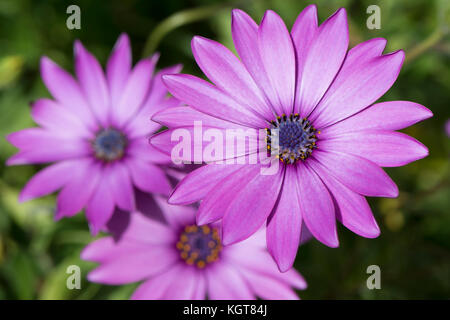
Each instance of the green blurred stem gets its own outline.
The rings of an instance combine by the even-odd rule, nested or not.
[[[161,22],[149,35],[146,42],[143,52],[142,56],[146,57],[153,53],[157,47],[164,36],[173,30],[181,26],[208,18],[216,14],[221,10],[228,7],[230,4],[219,4],[210,6],[191,9],[186,10],[178,12],[170,16]]]
[[[408,53],[405,60],[405,64],[407,64],[411,62],[429,49],[438,43],[445,36],[446,32],[445,32],[440,28],[437,29],[437,30],[432,33],[423,41],[416,46],[411,49]]]

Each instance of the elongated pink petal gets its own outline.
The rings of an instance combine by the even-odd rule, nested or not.
[[[130,139],[140,138],[144,137],[148,138],[151,134],[159,130],[161,126],[160,124],[156,122],[151,120],[152,115],[157,111],[169,109],[174,108],[180,106],[181,102],[177,99],[171,97],[161,101],[157,106],[143,106],[133,118],[125,125],[124,130],[127,134]]]
[[[399,192],[397,187],[388,175],[377,165],[373,162],[357,156],[338,152],[323,152],[315,149],[314,158],[325,168],[328,173],[332,175],[354,192],[367,196],[386,197],[397,197]]]
[[[176,128],[180,127],[193,126],[196,120],[201,122],[203,126],[213,127],[226,129],[229,128],[246,128],[245,126],[241,126],[237,124],[214,117],[198,111],[190,107],[184,106],[177,107],[169,108],[160,111],[155,114],[152,118],[152,120],[170,128]]]
[[[57,210],[55,218],[59,219],[65,216],[69,217],[74,215],[83,209],[92,196],[98,185],[101,174],[101,169],[99,165],[94,163],[89,159],[86,159],[77,161],[77,165],[73,166],[69,181],[63,188],[58,195],[57,200]]]
[[[86,208],[86,216],[89,223],[91,234],[95,236],[106,224],[113,215],[115,205],[112,193],[107,183],[99,183],[93,194],[91,198],[88,202]]]
[[[22,190],[19,196],[19,201],[21,202],[47,195],[54,192],[64,186],[71,178],[70,178],[73,166],[76,166],[76,161],[62,161],[58,163],[54,164],[43,169],[34,175],[28,182]]]
[[[196,220],[199,225],[202,225],[213,222],[220,219],[225,215],[226,211],[239,192],[253,179],[260,174],[258,166],[239,166],[234,168],[228,165],[213,165],[216,166],[198,173],[198,175],[193,179],[196,179],[213,174],[221,167],[222,167],[223,172],[217,173],[221,179],[215,178],[208,188],[210,191],[205,195],[204,199],[201,203],[198,211]],[[195,182],[192,179],[190,183]]]
[[[132,60],[132,56],[129,38],[126,34],[121,34],[118,39],[107,62],[106,72],[106,76],[113,108],[116,108],[121,98],[123,92],[127,83],[131,68]]]
[[[345,57],[348,46],[349,38],[347,21],[345,9],[341,8],[324,22],[320,26],[315,37],[310,46],[303,67],[302,74],[300,77],[300,82],[296,85],[301,87],[298,93],[298,101],[300,108],[300,113],[301,117],[308,116],[320,100],[332,82],[340,68]]]
[[[127,161],[127,165],[132,179],[135,186],[142,190],[147,192],[161,194],[168,196],[171,190],[171,187],[169,183],[168,179],[162,170],[153,164],[147,163],[139,159],[131,159]]]
[[[89,281],[113,285],[124,284],[139,281],[162,272],[179,260],[179,258],[175,251],[165,246],[152,246],[150,251],[148,247],[137,245],[136,249],[130,249],[128,254],[124,252],[105,262],[88,274]],[[116,244],[117,250],[120,250],[121,243]]]
[[[280,273],[274,260],[267,251],[266,249],[259,246],[249,245],[255,236],[252,237],[228,247],[223,251],[224,257],[231,264],[247,269],[252,272],[256,272],[267,277],[270,277],[289,286],[302,290],[306,288],[307,286],[306,282],[300,274],[293,268],[284,273]],[[264,238],[259,241],[263,244],[266,242]]]
[[[276,262],[281,272],[284,272],[291,268],[294,262],[298,249],[302,224],[302,219],[300,207],[301,197],[297,182],[297,171],[295,167],[287,165],[286,168],[285,178],[280,197],[274,211],[267,224],[267,248]]]
[[[303,68],[308,53],[314,38],[316,35],[318,28],[317,13],[317,9],[316,5],[309,5],[298,16],[292,28],[291,33],[292,39],[295,47],[297,60],[296,79],[297,83],[301,83],[302,73]],[[301,86],[297,85],[296,88],[296,96],[294,108],[294,113],[299,113],[300,109],[300,101],[298,98],[300,95],[300,90]]]
[[[172,163],[170,156],[164,153],[157,149],[149,143],[147,139],[133,139],[128,146],[127,151],[127,155],[131,158],[136,158],[142,161],[153,163],[162,164],[168,164]]]
[[[374,129],[379,130],[399,130],[405,128],[425,119],[432,117],[432,112],[424,106],[413,102],[405,101],[389,101],[375,104],[352,116],[344,120],[334,124],[322,130],[321,137],[326,138],[332,137],[340,133]]]
[[[335,201],[336,215],[344,226],[361,236],[369,238],[375,238],[380,234],[380,230],[374,218],[370,208],[364,196],[362,196],[352,191],[346,187],[336,179],[329,175],[313,158],[309,163],[312,168],[320,175],[325,184],[330,191]]]
[[[300,208],[303,220],[314,237],[329,247],[338,247],[339,243],[336,226],[335,207],[334,209],[333,201],[329,192],[317,174],[305,164],[299,164],[297,167],[297,180],[299,187],[300,194],[303,195],[300,202]]]
[[[128,254],[137,252],[142,251],[143,247],[131,241],[121,241],[119,246],[117,241],[112,237],[103,237],[99,239],[94,241],[85,247],[82,251],[80,255],[81,259],[98,263],[104,263],[115,260],[121,256],[125,256]]]
[[[263,275],[244,269],[240,270],[240,272],[247,281],[255,295],[263,299],[270,300],[297,300],[299,299],[294,290],[287,285],[270,277]]]
[[[246,68],[253,78],[258,86],[264,93],[266,98],[265,101],[275,113],[275,109],[272,105],[276,100],[276,95],[268,77],[259,51],[258,30],[258,25],[243,11],[239,9],[234,9],[232,12],[232,38],[237,52]]]
[[[150,89],[149,95],[144,104],[143,109],[147,110],[147,113],[151,116],[157,111],[161,110],[161,103],[166,99],[168,95],[168,91],[166,87],[163,82],[163,76],[171,74],[178,74],[182,69],[181,63],[176,65],[171,66],[162,69],[155,74],[152,80],[151,87],[151,91]]]
[[[206,197],[207,194],[211,192],[218,183],[242,167],[242,165],[209,164],[201,167],[192,172],[179,182],[169,198],[168,203],[182,205],[189,204],[200,200]],[[203,182],[208,181],[208,184]]]
[[[156,195],[153,196],[156,202],[161,209],[165,219],[167,223],[175,229],[184,228],[185,226],[195,224],[195,209],[190,206],[178,206],[167,203],[167,198]]]
[[[322,100],[312,113],[310,117],[316,127],[321,128],[339,121],[360,111],[374,102],[379,98],[390,88],[397,78],[401,68],[404,58],[404,51],[398,51],[393,53],[374,58],[366,62],[362,61],[347,63],[345,61],[339,73]],[[351,57],[351,51],[348,56]]]
[[[361,131],[341,134],[331,139],[321,141],[320,145],[324,150],[335,151],[356,155],[369,160],[382,167],[389,167],[402,166],[414,161],[424,158],[428,155],[428,149],[421,143],[415,139],[405,134],[397,132],[376,130],[365,130]]]
[[[258,172],[255,177],[244,186],[242,186],[240,191],[229,205],[225,213],[223,220],[223,244],[228,245],[246,239],[260,228],[271,212],[277,200],[283,181],[283,170],[279,170],[275,175],[265,175]],[[260,170],[260,166],[254,165],[252,170]]]
[[[224,263],[219,264],[215,264],[206,270],[208,289],[208,297],[212,300],[251,300],[256,299],[241,274],[233,267]]]
[[[131,213],[129,223],[126,229],[122,235],[122,239],[126,239],[126,241],[131,241],[138,242],[144,244],[163,244],[172,245],[177,240],[179,235],[177,234],[176,230],[171,229],[168,225],[153,219],[148,218],[139,212],[134,212],[136,213]]]
[[[250,110],[237,102],[229,96],[218,89],[211,84],[199,78],[190,75],[182,74],[177,75],[167,75],[163,77],[164,82],[171,94],[188,105],[204,113],[226,120],[251,127],[259,128],[263,128],[268,124],[263,119],[257,116]]]
[[[92,151],[89,144],[81,138],[77,138],[64,136],[60,136],[53,132],[40,128],[29,128],[8,135],[7,139],[11,144],[20,149],[20,151],[15,155],[8,159],[7,164],[10,165],[14,165],[34,163],[42,163],[51,162],[76,158],[81,158],[90,155]]]
[[[138,287],[130,299],[137,300],[159,300],[163,298],[164,293],[167,289],[175,280],[177,275],[182,269],[182,264],[176,264],[171,266],[166,270],[155,276],[146,281]]]
[[[31,115],[34,121],[41,126],[53,132],[58,133],[58,136],[67,136],[89,138],[93,135],[92,134],[86,125],[79,117],[68,108],[65,108],[58,103],[52,100],[43,98],[36,101],[32,104]]]
[[[198,65],[209,79],[219,88],[250,110],[253,110],[269,121],[274,117],[269,107],[265,103],[263,95],[242,63],[233,53],[220,43],[201,37],[195,36],[192,41],[192,50]]]
[[[174,276],[174,281],[172,281],[169,287],[165,291],[161,299],[174,300],[192,300],[195,293],[198,279],[198,275],[197,271],[193,268],[186,267],[188,268],[181,268],[179,272]]]
[[[125,164],[121,163],[114,163],[104,169],[107,171],[105,174],[105,179],[104,183],[108,183],[113,196],[114,200],[118,207],[126,211],[131,211],[135,210],[135,201],[133,187],[131,180],[131,177]]]
[[[107,126],[108,124],[110,112],[109,108],[110,104],[109,90],[108,89],[104,73],[100,65],[94,56],[84,48],[80,41],[76,41],[74,49],[75,55],[75,70],[83,92],[91,108],[97,119],[103,126]]]
[[[207,285],[206,280],[206,274],[202,272],[197,272],[197,279],[196,286],[192,299],[195,300],[205,300],[206,298]]]
[[[176,128],[163,131],[151,137],[150,141],[151,145],[167,155],[171,156],[172,162],[177,163],[194,163],[199,164],[203,162],[212,163],[228,159],[235,159],[241,157],[248,158],[251,154],[254,159],[248,159],[244,159],[243,163],[248,163],[252,160],[256,163],[260,160],[258,152],[260,152],[260,142],[258,139],[259,131],[251,128],[243,129],[238,128],[234,130],[208,127],[197,125],[199,126]],[[210,138],[208,142],[205,137],[207,133]]]
[[[295,50],[289,32],[281,18],[273,10],[267,10],[264,16],[258,31],[259,50],[264,67],[267,73],[271,84],[274,89],[277,98],[275,101],[274,107],[278,115],[292,113],[294,101],[296,77],[296,65]]]
[[[148,91],[150,87],[153,72],[159,56],[157,55],[150,58],[141,60],[133,69],[123,90],[120,101],[115,109],[113,113],[114,117],[114,123],[121,126],[134,116],[135,114],[143,104],[148,94]]]
[[[47,57],[43,57],[41,60],[41,75],[44,83],[53,97],[64,106],[71,110],[75,114],[82,119],[85,124],[92,130],[96,130],[97,126],[94,116],[89,106],[79,85],[72,76]]]

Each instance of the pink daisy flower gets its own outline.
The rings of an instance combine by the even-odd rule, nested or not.
[[[255,297],[266,299],[298,299],[293,288],[305,289],[307,285],[301,275],[293,269],[286,273],[281,273],[267,251],[265,244],[265,230],[261,229],[248,239],[235,245],[223,247],[220,238],[220,224],[214,223],[197,227],[195,223],[195,209],[191,207],[168,205],[166,198],[156,196],[155,200],[163,213],[165,222],[147,218],[138,212],[132,213],[128,227],[121,235],[119,242],[108,236],[95,241],[86,247],[81,254],[82,259],[99,263],[98,267],[89,273],[87,277],[89,281],[112,285],[117,285],[143,281],[130,298],[153,300],[159,299],[180,300],[201,300],[206,298],[216,300],[255,299]]]
[[[162,78],[171,94],[189,106],[160,111],[152,118],[172,129],[152,137],[151,144],[169,155],[175,143],[170,138],[175,129],[181,128],[192,130],[194,121],[202,121],[203,127],[221,130],[233,128],[265,129],[267,133],[267,145],[270,155],[280,157],[280,169],[276,175],[263,175],[258,165],[227,165],[209,164],[191,173],[181,181],[169,199],[170,204],[185,204],[203,199],[196,217],[200,226],[223,218],[223,244],[228,245],[244,240],[257,230],[267,221],[267,246],[282,272],[288,270],[293,264],[302,232],[309,230],[315,238],[331,248],[339,245],[336,227],[336,219],[349,229],[364,237],[373,238],[379,236],[380,231],[364,196],[397,197],[399,188],[380,167],[401,166],[427,156],[428,149],[415,139],[397,131],[433,115],[428,109],[416,103],[405,101],[391,101],[374,104],[395,82],[404,59],[403,50],[383,55],[386,39],[376,38],[359,44],[348,51],[349,36],[345,9],[340,9],[318,27],[316,6],[311,5],[301,12],[290,33],[278,14],[268,10],[259,26],[242,10],[234,10],[232,14],[232,36],[240,60],[229,50],[217,42],[196,36],[192,41],[192,51],[199,66],[213,84],[191,75],[168,75]],[[279,143],[277,150],[273,150],[271,142],[278,131]],[[261,150],[247,150],[247,154]]]
[[[179,72],[180,66],[169,67],[153,75],[158,55],[140,61],[135,67],[131,70],[131,50],[128,36],[123,34],[119,38],[108,61],[105,75],[100,65],[93,55],[87,51],[78,40],[74,47],[76,80],[47,57],[41,58],[41,72],[44,83],[54,99],[40,99],[32,104],[31,115],[39,127],[26,129],[10,134],[6,139],[20,151],[8,160],[7,165],[54,163],[39,172],[29,181],[20,194],[19,200],[24,201],[43,196],[61,189],[57,198],[56,219],[73,216],[84,208],[92,231],[94,235],[108,221],[116,207],[125,210],[135,210],[134,186],[143,191],[168,195],[171,187],[165,173],[159,166],[170,164],[170,158],[148,145],[147,137],[161,127],[149,120],[156,111],[179,105],[175,98],[167,98],[167,92],[162,83],[162,74]]]

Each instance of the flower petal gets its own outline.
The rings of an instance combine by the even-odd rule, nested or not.
[[[339,73],[327,92],[322,99],[309,118],[313,122],[316,127],[321,128],[337,122],[362,110],[374,102],[379,98],[390,88],[397,78],[401,68],[404,58],[404,51],[399,51],[374,58],[368,61],[349,62],[345,61]],[[350,61],[352,57],[351,50],[348,57]]]
[[[374,238],[379,236],[380,230],[374,218],[370,208],[364,196],[362,196],[352,191],[346,187],[336,179],[329,175],[315,160],[311,159],[309,163],[312,168],[318,173],[331,193],[335,202],[336,214],[337,217],[344,226],[361,236],[369,238]]]
[[[109,187],[106,183],[99,183],[93,194],[91,198],[88,202],[86,208],[86,217],[89,223],[91,234],[95,236],[106,224],[109,221],[113,214],[115,205],[113,197]]]
[[[127,161],[127,165],[132,179],[135,186],[144,191],[152,193],[162,194],[167,196],[170,194],[171,188],[168,179],[162,170],[153,164],[147,163],[139,159],[134,158]]]
[[[205,198],[215,187],[218,183],[242,167],[241,165],[232,165],[210,164],[201,167],[192,172],[180,181],[172,193],[168,201],[169,203],[174,204],[183,205],[196,202]],[[203,182],[208,181],[208,184]]]
[[[80,118],[69,109],[62,106],[58,103],[52,100],[43,98],[38,100],[32,104],[31,115],[34,121],[42,127],[54,132],[57,132],[59,136],[66,136],[90,138],[92,134]]]
[[[272,104],[276,97],[274,90],[271,84],[262,61],[259,48],[258,35],[258,25],[243,11],[239,9],[233,9],[232,14],[232,38],[237,51],[241,59],[247,70],[253,78],[255,82],[264,93],[266,98],[265,101],[271,108],[273,110]]]
[[[145,246],[135,243],[136,249],[129,248],[128,252],[121,249],[121,241],[115,247],[116,254],[114,258],[102,263],[101,265],[88,274],[88,281],[112,285],[116,285],[129,283],[139,281],[161,272],[165,270],[170,266],[177,262],[179,258],[176,251],[166,246]]]
[[[174,244],[178,237],[178,234],[168,225],[150,218],[148,218],[139,212],[135,212],[130,214],[130,221],[127,228],[122,235],[122,239],[129,241],[137,242],[145,244],[165,244],[169,245]]]
[[[317,33],[318,28],[317,13],[317,9],[316,5],[309,5],[298,16],[292,28],[291,35],[296,50],[297,66],[297,70],[296,79],[297,83],[301,83],[302,72],[308,52]],[[296,88],[296,96],[294,108],[294,113],[299,113],[300,109],[300,102],[298,98],[300,95],[300,90],[301,86],[297,85]]]
[[[334,138],[320,141],[320,146],[325,150],[334,151],[356,155],[371,161],[382,167],[389,167],[402,166],[414,161],[424,158],[428,155],[428,150],[425,146],[415,139],[405,134],[398,132],[375,130],[365,130],[363,131],[340,134]]]
[[[76,161],[71,161],[70,160],[56,163],[43,169],[37,173],[30,179],[21,192],[19,196],[19,201],[21,202],[47,195],[54,192],[62,187],[71,179],[72,169],[76,165]]]
[[[72,76],[47,57],[42,57],[40,66],[42,78],[46,86],[53,97],[64,106],[71,110],[75,114],[91,129],[95,130],[97,126],[94,116],[78,84]]]
[[[114,163],[109,166],[105,168],[105,178],[107,181],[102,182],[105,183],[109,182],[109,186],[116,204],[120,208],[126,211],[131,211],[135,210],[135,202],[133,186],[131,181],[131,177],[125,164],[121,163]]]
[[[208,170],[204,170],[196,175],[190,182],[192,183],[203,176],[205,177],[213,174],[220,168],[222,168],[223,172],[216,172],[219,176],[209,183],[207,187],[210,191],[205,195],[204,199],[201,203],[196,218],[197,224],[202,225],[210,223],[221,219],[232,202],[236,197],[238,192],[244,188],[255,176],[260,174],[258,166],[247,166],[213,165],[216,166],[222,166],[220,167],[213,167]],[[218,177],[222,177],[219,181]],[[202,181],[209,181],[205,179]]]
[[[230,265],[223,263],[216,263],[206,270],[208,289],[208,297],[212,300],[251,300],[255,299],[254,295],[241,275],[237,270]]]
[[[121,126],[134,116],[135,114],[144,102],[144,100],[148,95],[154,69],[159,57],[158,55],[154,55],[153,57],[141,60],[133,69],[123,90],[120,101],[117,106],[113,111],[113,120],[116,125]]]
[[[84,48],[80,41],[76,40],[74,49],[75,53],[75,70],[82,89],[90,106],[98,121],[104,126],[108,126],[109,108],[110,102],[109,91],[106,82],[105,76],[100,65],[94,56]]]
[[[268,122],[257,116],[253,112],[237,102],[229,96],[218,89],[211,84],[199,78],[190,75],[182,74],[177,75],[165,75],[163,78],[165,84],[171,93],[178,99],[190,106],[201,112],[226,120],[251,127],[260,128],[265,128]]]
[[[246,280],[252,291],[259,297],[266,300],[297,300],[299,299],[294,290],[287,285],[282,282],[278,281],[273,278],[243,269],[240,270],[240,272]]]
[[[300,207],[302,218],[311,233],[321,242],[330,247],[338,247],[339,243],[336,226],[335,210],[332,199],[329,192],[318,175],[308,166],[305,164],[299,164],[297,167],[297,176],[300,194],[303,195],[300,202]]]
[[[319,150],[315,150],[314,157],[326,170],[329,173],[354,192],[367,196],[384,197],[390,197],[394,198],[398,196],[398,188],[386,173],[377,165],[370,161],[360,157],[348,154],[337,152],[324,152]]]
[[[267,10],[261,23],[258,33],[259,49],[262,61],[276,95],[277,99],[273,105],[278,115],[291,113],[293,109],[294,98],[295,94],[296,70],[296,60],[294,47],[289,32],[281,18],[273,10]]]
[[[246,128],[243,126],[237,125],[237,124],[214,117],[198,111],[190,107],[184,106],[179,106],[177,107],[169,108],[160,111],[155,114],[152,118],[152,120],[157,122],[164,126],[171,128],[176,128],[180,127],[193,126],[195,121],[201,121],[203,126],[227,129],[228,128]]]
[[[269,219],[267,225],[267,248],[276,262],[281,272],[285,272],[292,267],[298,250],[300,237],[302,226],[302,219],[300,207],[300,192],[298,188],[296,167],[287,165],[286,172],[280,197],[272,215]]]
[[[399,130],[405,128],[425,119],[432,117],[433,115],[431,111],[422,105],[413,102],[405,101],[389,101],[375,104],[348,118],[323,129],[321,133],[321,138],[328,138],[341,133],[375,129],[378,130]]]
[[[172,283],[176,279],[176,275],[182,270],[182,266],[179,264],[177,264],[172,266],[166,270],[155,276],[146,281],[138,287],[130,299],[137,300],[160,300],[167,289]]]
[[[261,167],[256,165],[252,165],[252,171],[257,173],[248,183],[240,184],[241,189],[236,195],[228,207],[224,215],[223,222],[223,245],[229,245],[247,238],[258,230],[270,214],[277,200],[283,181],[284,171],[279,169],[275,175],[265,175],[260,172]]]
[[[72,166],[72,171],[70,176],[70,180],[63,188],[58,195],[57,200],[57,206],[55,219],[59,219],[65,216],[69,217],[74,215],[83,209],[91,197],[98,186],[101,174],[101,170],[100,166],[89,159],[84,159],[78,161],[76,166]]]
[[[345,9],[341,8],[324,22],[320,26],[314,39],[311,44],[305,59],[300,82],[296,85],[301,87],[298,93],[298,101],[300,108],[300,116],[307,117],[315,107],[322,97],[332,82],[339,70],[345,57],[348,46],[349,38],[346,14]]]
[[[168,224],[175,228],[183,228],[188,225],[195,224],[195,214],[196,210],[190,206],[178,206],[167,203],[167,198],[155,195],[154,198],[156,202],[161,209],[165,219]]]
[[[106,77],[109,89],[112,105],[114,109],[117,107],[118,102],[119,102],[129,77],[132,61],[132,56],[130,42],[128,35],[123,33],[119,37],[108,60],[106,70]]]
[[[269,121],[274,117],[269,107],[265,103],[263,95],[242,63],[233,53],[220,43],[201,37],[197,36],[192,39],[192,51],[198,65],[209,79],[219,88],[225,92],[248,109],[256,112]]]
[[[20,151],[15,155],[8,159],[7,164],[10,165],[14,165],[34,163],[43,163],[84,157],[90,155],[92,151],[89,144],[81,138],[77,138],[57,135],[53,132],[40,128],[29,128],[8,135],[7,139],[11,144],[20,149]]]

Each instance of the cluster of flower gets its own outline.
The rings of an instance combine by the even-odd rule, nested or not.
[[[20,150],[8,160],[8,165],[52,163],[34,176],[20,193],[20,202],[58,191],[55,219],[72,216],[84,209],[93,236],[100,231],[112,234],[87,245],[81,258],[100,263],[88,276],[89,281],[115,285],[143,281],[131,298],[138,299],[296,299],[295,289],[306,289],[306,283],[300,274],[292,267],[300,244],[312,236],[329,247],[339,246],[335,219],[362,237],[375,238],[381,233],[364,196],[397,197],[398,188],[381,167],[401,166],[426,156],[428,149],[415,139],[397,131],[432,116],[428,109],[414,102],[392,101],[374,104],[395,82],[404,59],[403,50],[383,55],[386,39],[377,38],[361,43],[348,51],[349,39],[346,12],[342,8],[318,26],[316,7],[312,5],[301,11],[290,33],[276,12],[268,10],[259,25],[240,9],[232,11],[232,36],[239,58],[221,44],[201,37],[192,39],[192,51],[199,66],[212,83],[190,75],[180,74],[181,66],[177,65],[155,72],[158,55],[143,59],[133,68],[129,39],[125,34],[120,36],[107,63],[105,73],[96,59],[79,41],[75,43],[75,79],[47,57],[41,59],[41,77],[54,99],[40,99],[32,104],[31,115],[39,126],[10,134],[7,140]],[[263,130],[268,134],[265,152],[277,159],[280,165],[275,175],[260,174],[263,163],[229,165],[209,163],[189,172],[188,166],[172,164],[173,130],[182,128],[192,132],[195,121],[201,121],[204,126],[221,130],[240,128]],[[278,139],[277,154],[272,150],[276,130]],[[155,134],[163,125],[169,129]],[[143,206],[151,214],[143,214]],[[249,150],[238,156],[248,156]]]

